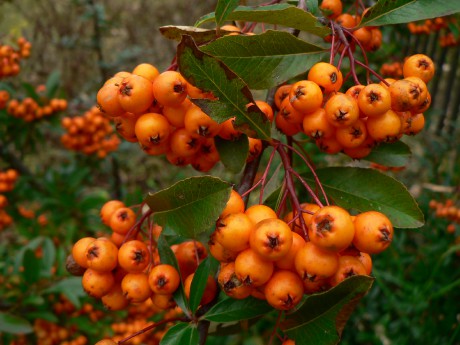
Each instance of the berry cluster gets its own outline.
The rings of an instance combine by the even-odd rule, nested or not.
[[[455,224],[460,224],[460,208],[456,206],[452,199],[448,199],[444,202],[439,201],[432,199],[429,203],[430,208],[435,211],[436,217],[441,218],[445,218],[452,222],[447,226],[447,233],[455,233],[456,228]]]
[[[61,142],[67,149],[81,152],[87,155],[91,155],[95,154],[100,158],[106,157],[108,153],[114,151],[118,148],[120,141],[116,134],[113,134],[113,129],[108,119],[100,112],[98,108],[94,106],[89,110],[85,112],[82,116],[70,117],[64,117],[61,122],[62,126],[66,131],[61,137]]]
[[[385,63],[381,66],[380,70],[380,74],[383,76],[394,78],[399,78],[403,76],[403,65],[400,61],[395,61],[391,63]]]
[[[35,319],[34,324],[34,333],[37,338],[36,345],[86,345],[88,342],[87,338],[83,335],[77,335],[76,329],[69,329],[66,327],[61,326],[54,322],[48,321],[41,319]]]
[[[13,190],[16,182],[19,175],[18,171],[14,169],[9,169],[4,171],[0,171],[0,193],[9,192]]]
[[[316,142],[317,146],[323,151],[332,154],[342,151],[350,157],[358,159],[367,156],[375,145],[382,142],[392,142],[398,140],[403,135],[415,135],[423,129],[425,121],[423,113],[430,106],[431,100],[426,84],[434,75],[434,64],[426,55],[418,54],[408,58],[403,65],[403,73],[405,78],[400,80],[386,79],[379,84],[357,85],[351,87],[344,93],[339,92],[343,82],[342,73],[332,64],[321,62],[314,65],[308,73],[308,80],[302,80],[290,85],[280,86],[275,95],[275,102],[279,110],[275,121],[278,129],[289,136],[302,131]]]
[[[17,171],[13,169],[8,169],[0,172],[0,193],[10,192],[14,189],[15,184],[19,175]],[[8,200],[6,196],[2,194],[0,194],[0,231],[7,227],[11,225],[13,221],[12,217],[7,213],[5,209],[8,204]]]
[[[239,300],[251,296],[264,299],[275,308],[281,310],[289,310],[299,303],[304,295],[324,290],[336,285],[351,275],[370,274],[372,265],[370,254],[380,253],[390,245],[393,237],[393,226],[386,216],[378,212],[371,211],[352,216],[345,210],[337,206],[325,206],[321,208],[315,204],[302,204],[302,215],[297,216],[291,212],[282,221],[271,208],[263,205],[254,205],[245,210],[243,201],[239,194],[233,191],[225,209],[217,222],[217,226],[209,241],[209,250],[214,257],[221,262],[221,268],[217,279],[222,290],[228,295]],[[307,233],[302,232],[301,221],[308,227]]]
[[[118,310],[125,309],[131,303],[141,303],[150,298],[157,310],[163,310],[173,307],[174,303],[172,295],[180,284],[180,276],[178,271],[172,266],[159,263],[158,254],[153,243],[146,243],[139,234],[132,239],[133,232],[143,221],[136,221],[136,215],[132,209],[127,207],[120,201],[113,200],[106,203],[101,210],[101,221],[112,229],[112,234],[110,238],[102,237],[98,238],[86,237],[81,239],[75,243],[72,249],[72,256],[67,268],[74,273],[83,274],[82,281],[83,288],[90,296],[101,299],[105,307],[110,310]],[[157,236],[161,228],[154,227],[150,230]]]
[[[361,20],[361,16],[366,12],[352,14],[348,13],[343,13],[343,5],[341,0],[323,0],[320,6],[321,10],[325,13],[328,18],[334,21],[341,26],[344,30],[348,30],[352,36],[349,40],[353,50],[357,44],[366,51],[376,51],[381,47],[382,41],[382,33],[378,27],[365,27],[357,28],[357,26]],[[332,40],[332,36],[326,37],[326,41],[331,42]]]
[[[144,302],[139,304],[129,306],[127,310],[127,316],[123,321],[111,324],[111,328],[114,334],[110,339],[116,343],[143,329],[150,324],[149,319],[160,311],[153,303],[151,299],[149,299]],[[132,344],[158,345],[161,339],[171,325],[166,324],[162,329],[155,329],[154,333],[143,333],[139,335],[131,340]],[[165,312],[163,319],[172,319],[182,315],[180,308],[176,307]]]
[[[409,31],[413,34],[425,34],[427,35],[440,30],[448,27],[449,20],[444,17],[439,17],[432,19],[428,19],[422,22],[412,22],[407,24]]]
[[[42,119],[42,118],[51,116],[57,112],[64,111],[67,107],[67,101],[63,99],[54,98],[50,100],[43,105],[41,105],[36,101],[28,96],[21,101],[16,99],[11,99],[7,106],[7,112],[11,115],[17,118],[22,118],[24,121],[29,122]]]
[[[4,77],[15,76],[20,72],[20,60],[24,58],[28,58],[30,55],[31,43],[27,41],[24,37],[20,37],[17,41],[18,49],[14,49],[11,45],[4,45],[0,44],[0,79]]]
[[[212,94],[202,92],[190,84],[177,71],[166,71],[160,74],[156,68],[152,65],[144,63],[136,67],[132,73],[126,72],[120,72],[106,82],[97,95],[97,102],[102,112],[113,118],[118,132],[123,138],[130,142],[138,142],[144,152],[150,155],[166,155],[167,160],[172,164],[180,166],[191,164],[196,170],[205,172],[210,170],[220,159],[213,138],[218,135],[225,139],[234,139],[240,135],[239,131],[234,130],[230,122],[226,124],[219,124],[190,101],[190,98],[213,98]],[[252,159],[260,153],[262,144],[259,139],[250,139],[250,152],[248,160]]]
[[[0,90],[0,110],[5,109],[7,103],[10,98],[10,94],[5,90]]]

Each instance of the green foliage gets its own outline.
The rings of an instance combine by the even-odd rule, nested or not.
[[[33,329],[30,323],[25,319],[21,317],[13,315],[6,313],[0,312],[0,331],[5,332],[16,334],[23,334],[32,333]]]
[[[217,26],[218,27],[222,25],[222,24],[231,13],[238,7],[239,1],[240,0],[218,0],[216,7],[215,14],[215,19]]]
[[[200,49],[221,61],[240,77],[252,89],[267,89],[281,84],[308,70],[312,65],[320,61],[325,52],[324,48],[312,44],[297,38],[286,32],[269,30],[262,34],[251,36],[226,36],[216,40]]]
[[[241,300],[235,300],[221,293],[216,303],[204,316],[206,320],[223,323],[228,322],[240,321],[258,317],[264,315],[274,309],[265,301],[251,297]]]
[[[197,328],[195,325],[187,323],[180,322],[175,325],[171,327],[162,339],[159,345],[166,345],[185,344],[194,345],[199,343],[199,336]]]
[[[177,57],[179,69],[185,78],[194,85],[206,91],[212,91],[219,101],[203,100],[195,100],[194,102],[216,121],[220,123],[235,116],[235,125],[238,129],[252,137],[256,136],[266,140],[270,140],[269,122],[259,108],[253,105],[247,108],[247,104],[254,103],[253,97],[249,89],[239,77],[220,61],[211,56],[200,51],[193,40],[190,36],[184,36],[178,47]]]
[[[430,0],[381,0],[376,4],[370,8],[368,12],[364,15],[359,25],[362,26],[379,26],[384,25],[404,23],[426,19],[430,18],[446,16],[451,14],[460,12],[460,3],[456,1]]]
[[[154,213],[154,220],[160,225],[168,229],[174,229],[174,232],[186,238],[198,239],[199,235],[211,228],[221,212],[224,208],[229,197],[231,188],[229,184],[217,178],[204,176],[202,177],[194,177],[181,181],[166,189],[150,195],[144,200]]]
[[[401,141],[397,141],[397,142],[389,144],[381,144],[372,149],[372,151],[369,155],[364,158],[365,160],[377,163],[385,166],[392,167],[401,167],[405,166],[408,162],[411,156],[411,152],[409,146]]]
[[[338,205],[348,209],[354,209],[360,212],[372,210],[378,211],[384,213],[391,221],[396,228],[417,228],[423,225],[424,221],[423,213],[419,209],[415,200],[410,194],[405,186],[398,181],[388,176],[371,169],[354,168],[346,167],[332,167],[316,170],[317,174],[324,188],[327,195]],[[312,176],[306,177],[310,183],[314,184],[315,180]]]
[[[246,135],[242,135],[236,140],[231,141],[222,139],[219,137],[215,137],[215,142],[219,155],[220,159],[225,167],[230,171],[236,173],[240,172],[246,162],[248,156],[249,148],[248,139]]]
[[[341,283],[327,292],[308,296],[302,304],[294,312],[287,315],[286,320],[281,323],[281,329],[287,333],[291,339],[295,340],[296,344],[305,345],[309,344],[313,341],[316,344],[326,345],[331,344],[337,344],[340,340],[343,329],[348,319],[361,298],[370,290],[373,282],[373,278],[365,276],[355,276],[346,279]]]
[[[234,20],[252,22],[260,22],[269,24],[280,25],[308,32],[309,33],[323,37],[330,33],[330,29],[318,23],[317,19],[310,13],[288,4],[276,4],[274,5],[262,6],[258,7],[238,6],[232,13],[227,16],[226,20]],[[215,20],[215,13],[211,13],[204,16],[195,23],[195,26],[200,26],[209,21]]]

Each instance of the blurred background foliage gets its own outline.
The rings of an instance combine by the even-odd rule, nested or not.
[[[64,263],[73,242],[86,235],[96,236],[105,231],[98,217],[99,208],[110,198],[122,198],[127,205],[138,204],[147,192],[167,187],[177,180],[197,173],[190,168],[176,168],[161,158],[147,156],[136,146],[123,141],[117,151],[102,159],[64,150],[60,142],[62,116],[79,116],[94,105],[96,92],[105,80],[118,71],[130,71],[141,62],[153,63],[160,70],[166,69],[173,59],[176,43],[161,36],[157,28],[164,25],[192,25],[201,15],[213,11],[216,1],[144,0],[123,1],[119,0],[2,0],[0,4],[0,43],[13,44],[22,35],[32,43],[31,57],[22,62],[19,76],[2,81],[0,89],[13,90],[12,96],[19,98],[27,95],[26,83],[35,87],[48,81],[58,73],[56,95],[68,100],[68,108],[54,117],[34,123],[10,123],[5,112],[0,113],[0,170],[15,168],[20,176],[13,192],[8,193],[8,210],[15,223],[0,233],[0,344],[63,344],[73,338],[75,344],[93,343],[104,335],[110,335],[128,327],[127,320],[140,327],[142,320],[158,318],[145,310],[116,313],[104,311],[102,305],[84,296],[78,279],[68,278]],[[415,35],[404,25],[383,28],[383,46],[379,51],[369,54],[372,66],[378,71],[382,64],[403,60],[404,56],[421,52],[431,56],[437,64],[438,73],[430,88],[435,102],[427,114],[424,134],[403,140],[411,147],[413,154],[404,170],[386,170],[387,174],[403,182],[417,199],[426,218],[426,226],[416,230],[397,229],[392,247],[375,259],[373,272],[376,280],[371,292],[359,305],[345,329],[343,344],[460,344],[460,244],[455,242],[460,234],[458,222],[447,230],[451,222],[429,206],[431,200],[460,207],[460,147],[458,117],[460,110],[459,46],[441,47],[438,42],[443,32]],[[262,336],[270,332],[274,321],[269,317],[229,338],[211,337],[210,344],[263,344]],[[326,156],[311,146],[311,157],[318,166],[339,164],[369,166],[368,162],[354,162],[344,156]],[[219,165],[211,173],[237,183],[239,175],[230,175]],[[261,2],[247,1],[248,6]],[[46,222],[39,220],[45,214]]]

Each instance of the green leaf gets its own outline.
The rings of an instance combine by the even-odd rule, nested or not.
[[[219,37],[216,30],[212,29],[204,29],[191,26],[164,26],[159,28],[161,34],[165,37],[172,40],[180,41],[183,35],[188,35],[192,37],[196,43],[200,44],[206,42],[211,41]],[[222,29],[221,34],[228,32]]]
[[[333,345],[339,342],[344,326],[360,299],[368,292],[372,285],[374,278],[367,276],[355,276],[348,278],[330,290],[323,293],[308,296],[300,307],[293,313],[286,315],[286,319],[281,323],[280,327],[291,339],[295,340],[296,345],[305,345],[309,344],[322,345]]]
[[[145,201],[154,213],[154,218],[155,222],[164,227],[170,228],[177,234],[184,237],[192,239],[198,239],[199,235],[212,227],[222,211],[225,207],[229,197],[231,189],[231,185],[218,178],[207,176],[202,176],[198,177],[193,177],[180,181],[168,188],[148,196]]]
[[[23,264],[24,270],[23,274],[26,281],[28,285],[36,283],[40,278],[40,260],[35,255],[34,251],[29,249],[24,253],[23,260]]]
[[[249,145],[247,136],[242,135],[236,140],[232,141],[223,139],[217,136],[214,139],[221,161],[227,169],[234,173],[239,173],[244,166],[248,157]]]
[[[409,146],[399,140],[394,143],[384,143],[379,145],[374,148],[370,154],[362,159],[369,161],[377,163],[385,166],[394,167],[401,167],[406,165],[408,161],[411,156],[411,152]]]
[[[265,301],[250,297],[240,300],[236,300],[227,296],[222,292],[218,301],[204,316],[204,319],[215,322],[231,322],[251,319],[266,314],[274,309]]]
[[[431,18],[440,17],[460,12],[460,1],[431,0],[380,0],[366,12],[358,26],[377,26],[402,23],[406,23]]]
[[[45,85],[46,87],[46,95],[48,99],[55,97],[55,96],[60,84],[60,74],[59,70],[54,70],[49,76],[47,80]]]
[[[21,317],[8,313],[0,312],[0,332],[4,332],[12,334],[25,334],[33,332],[33,328],[29,321]]]
[[[253,22],[258,22],[285,26],[304,31],[321,37],[325,37],[330,33],[330,29],[318,23],[317,18],[310,13],[289,4],[277,4],[273,5],[255,7],[243,6],[238,6],[233,12],[228,15],[227,20],[231,20]],[[215,13],[211,13],[200,18],[195,24],[195,26],[201,26],[203,23],[215,20]]]
[[[199,335],[197,330],[196,325],[182,322],[180,322],[168,329],[168,330],[161,340],[159,345],[195,345],[199,343]]]
[[[43,240],[42,246],[43,254],[41,261],[40,259],[41,272],[41,276],[44,277],[51,277],[52,275],[51,271],[56,259],[56,250],[53,242],[50,238],[46,237]]]
[[[202,108],[204,112],[220,123],[230,118],[236,117],[235,124],[239,129],[251,137],[258,137],[266,140],[270,140],[270,123],[264,114],[258,107],[254,105],[247,108],[248,103],[254,103],[253,97],[249,89],[242,79],[238,76],[220,61],[213,57],[200,51],[193,40],[190,36],[184,35],[177,49],[177,60],[180,71],[185,78],[193,85],[205,91],[211,91],[219,100],[196,100],[195,103]]]
[[[177,261],[176,257],[170,247],[166,240],[164,235],[164,231],[163,231],[157,241],[157,246],[160,258],[162,264],[167,264],[172,266],[176,268],[180,275],[180,270]],[[190,317],[190,311],[189,304],[184,292],[183,282],[186,277],[181,277],[181,283],[179,287],[176,291],[174,295],[174,299],[179,307],[181,308],[186,315]]]
[[[294,36],[287,32],[269,30],[264,33],[259,35],[247,36],[240,35],[236,36],[226,36],[216,40],[201,48],[201,50],[211,55],[220,60],[234,72],[242,78],[249,88],[254,89],[267,89],[280,84],[306,71],[321,59],[326,49],[319,46],[311,44]]]
[[[35,101],[40,104],[40,97],[37,93],[35,89],[31,84],[27,83],[22,83],[22,86],[25,91],[26,95],[31,98]]]
[[[54,284],[42,292],[47,293],[61,293],[65,295],[74,306],[78,309],[82,306],[81,305],[80,298],[87,296],[82,287],[81,281],[81,277],[70,277],[62,280]]]
[[[319,169],[316,171],[320,181],[324,188],[326,193],[335,204],[348,209],[354,209],[360,212],[372,210],[378,211],[384,213],[391,221],[396,228],[416,228],[421,227],[424,223],[424,217],[416,202],[403,184],[393,178],[372,169],[345,167],[331,167],[329,168]],[[314,186],[315,181],[311,175],[307,175],[306,181],[312,186]]]
[[[209,275],[214,276],[217,271],[219,263],[212,256],[208,256],[206,259],[201,262],[194,274],[190,289],[190,308],[193,313],[197,310],[200,304],[207,282]]]
[[[321,15],[321,12],[319,8],[318,1],[319,0],[306,0],[306,4],[308,12],[312,13],[313,15],[317,17]]]
[[[218,1],[215,12],[215,20],[218,27],[222,26],[221,25],[226,19],[231,12],[237,7],[238,7],[239,1],[240,0],[218,0]]]

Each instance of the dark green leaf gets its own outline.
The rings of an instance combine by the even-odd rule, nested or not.
[[[309,344],[324,345],[333,345],[339,342],[344,326],[360,299],[368,292],[371,287],[373,282],[373,278],[366,276],[354,276],[347,279],[329,291],[307,297],[302,305],[293,313],[286,315],[286,319],[281,323],[280,327],[291,339],[295,340],[296,345],[305,345]]]
[[[188,35],[193,37],[194,41],[198,44],[210,41],[216,39],[218,36],[216,30],[212,29],[206,29],[198,28],[191,26],[164,26],[159,28],[160,31],[163,36],[169,39],[179,41],[182,39],[182,35]],[[220,34],[227,33],[224,29]]]
[[[24,253],[23,261],[23,265],[24,269],[23,274],[27,284],[29,285],[37,282],[40,278],[40,267],[41,263],[40,262],[41,260],[36,257],[35,252],[29,249]]]
[[[235,36],[225,36],[201,48],[201,50],[215,57],[223,62],[234,72],[242,78],[249,88],[254,89],[267,89],[280,84],[306,71],[317,62],[320,61],[325,49],[316,45],[311,44],[298,38],[287,32],[269,30],[261,35],[245,36],[241,35]]]
[[[208,256],[206,259],[201,262],[194,274],[190,290],[190,307],[192,312],[195,312],[198,308],[200,304],[207,282],[208,276],[214,276],[217,271],[218,263],[212,256]]]
[[[22,83],[22,86],[25,91],[27,96],[31,98],[38,103],[40,103],[40,97],[37,93],[35,89],[31,84],[27,83]]]
[[[244,6],[238,6],[232,13],[228,15],[227,20],[236,20],[252,22],[259,22],[289,27],[308,32],[315,35],[323,37],[329,34],[330,29],[318,23],[317,18],[310,13],[289,4],[276,4],[274,5],[254,7]],[[195,26],[199,26],[206,22],[215,20],[215,13],[211,13],[204,16],[198,20]]]
[[[215,12],[215,18],[217,26],[220,27],[221,25],[226,19],[231,12],[237,7],[238,7],[239,1],[240,0],[218,0],[218,1]]]
[[[56,250],[53,241],[49,238],[47,237],[43,239],[42,247],[43,255],[40,261],[41,263],[41,276],[44,277],[51,277],[52,273],[51,271],[56,259]]]
[[[74,306],[78,309],[82,306],[81,305],[80,298],[87,296],[82,287],[81,281],[81,277],[70,277],[62,280],[54,284],[42,292],[47,293],[61,293],[65,295]]]
[[[321,15],[320,8],[319,10],[318,0],[306,0],[307,10],[315,16],[317,17]]]
[[[0,82],[0,90],[4,90],[7,91],[10,95],[11,98],[15,93],[15,89],[11,84],[3,82]]]
[[[25,334],[33,332],[33,328],[29,321],[21,317],[14,315],[8,313],[0,312],[0,332],[4,332],[14,334]]]
[[[187,323],[180,322],[168,329],[168,330],[160,342],[160,345],[195,345],[199,343],[199,336],[198,331],[195,325]]]
[[[60,74],[59,70],[54,70],[49,76],[47,80],[45,85],[46,87],[46,95],[48,99],[55,97],[60,84]]]
[[[320,169],[316,171],[326,193],[335,204],[348,209],[354,209],[362,212],[372,210],[378,211],[384,213],[391,221],[396,228],[416,228],[421,227],[424,223],[424,217],[415,200],[410,194],[405,186],[393,178],[379,172],[373,169],[369,169],[348,167],[332,167],[328,168]],[[314,187],[314,180],[311,175],[307,175],[307,182]]]
[[[15,256],[14,265],[14,270],[15,272],[19,272],[20,267],[23,266],[24,262],[24,257],[25,253],[29,250],[33,251],[37,249],[41,244],[44,238],[40,236],[35,238],[28,243],[19,250]]]
[[[251,319],[266,314],[274,309],[265,301],[250,297],[240,300],[236,300],[227,296],[222,292],[219,301],[204,315],[204,319],[215,322],[230,322]]]
[[[236,117],[235,124],[240,130],[252,137],[258,137],[266,140],[270,140],[270,123],[260,109],[254,105],[247,108],[248,103],[254,103],[253,97],[249,89],[242,79],[238,76],[220,61],[213,57],[200,51],[191,37],[184,35],[182,40],[177,49],[177,60],[180,71],[185,78],[192,84],[205,91],[211,91],[219,100],[198,100],[194,103],[199,106],[210,116],[216,121],[221,122],[231,118]]]
[[[397,141],[397,142],[389,144],[381,144],[375,147],[370,154],[362,159],[373,162],[390,167],[401,167],[406,165],[411,155],[410,147],[401,141]]]
[[[200,234],[210,229],[218,218],[225,206],[230,194],[231,186],[218,178],[207,176],[193,177],[181,181],[166,189],[150,195],[144,200],[154,213],[154,220],[161,226],[170,228],[177,234],[184,237],[192,239],[197,239]]]
[[[42,319],[50,322],[57,323],[59,322],[59,319],[53,311],[46,311],[42,310],[44,311],[29,311],[27,315],[31,320],[38,319]]]
[[[180,270],[177,262],[176,257],[171,249],[164,236],[163,231],[158,239],[157,246],[160,257],[161,263],[170,265],[176,268],[176,269],[180,274]],[[174,294],[174,299],[179,307],[183,310],[186,315],[190,317],[190,311],[189,304],[184,292],[183,282],[186,277],[181,277],[181,284]]]
[[[219,153],[220,159],[226,168],[232,172],[237,173],[241,171],[246,162],[248,155],[249,148],[248,139],[246,135],[242,135],[236,140],[232,141],[223,139],[217,136],[214,138],[215,144]]]
[[[366,12],[358,26],[377,26],[402,23],[406,23],[431,18],[440,17],[460,12],[460,1],[430,0],[380,0]]]

